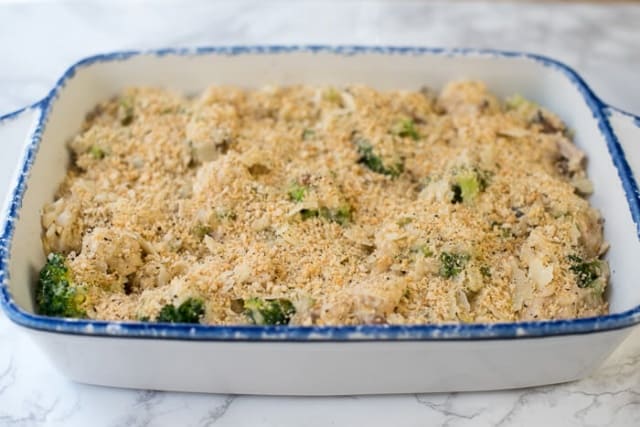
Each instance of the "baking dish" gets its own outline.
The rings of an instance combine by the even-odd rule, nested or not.
[[[0,303],[9,317],[27,332],[65,375],[78,382],[134,388],[230,393],[322,395],[482,390],[530,386],[568,381],[587,376],[620,344],[640,320],[640,275],[638,225],[640,218],[639,194],[634,172],[640,169],[640,119],[602,103],[574,71],[555,60],[531,54],[485,50],[400,47],[254,46],[156,50],[147,52],[121,52],[89,57],[70,67],[44,99],[31,106],[0,118],[4,165],[0,170],[0,187],[10,189],[3,206],[0,245]],[[608,297],[612,314],[592,318],[518,323],[402,326],[380,325],[325,327],[172,325],[49,318],[34,314],[34,286],[44,259],[40,242],[40,207],[51,200],[68,166],[67,140],[78,131],[86,113],[100,101],[128,86],[147,85],[168,87],[193,94],[212,84],[255,86],[266,84],[332,84],[363,83],[382,89],[414,89],[424,85],[436,88],[455,78],[470,78],[485,81],[492,92],[503,97],[517,92],[557,112],[575,132],[576,142],[589,156],[588,172],[596,187],[591,201],[605,217],[605,239],[612,244],[607,257],[613,270]]]

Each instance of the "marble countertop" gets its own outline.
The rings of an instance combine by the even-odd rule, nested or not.
[[[640,113],[640,87],[637,83],[640,64],[640,5],[624,4],[601,6],[592,4],[372,1],[325,2],[307,1],[252,2],[168,1],[41,2],[0,0],[0,115],[41,99],[68,65],[82,57],[104,51],[158,47],[231,44],[308,43],[387,44],[483,47],[530,51],[555,57],[577,69],[604,100],[636,114]],[[436,425],[459,426],[640,426],[640,328],[589,378],[569,384],[520,390],[495,392],[323,398],[299,398],[207,395],[111,389],[71,383],[60,375],[25,335],[0,312],[0,426],[151,426],[162,425],[225,426]]]

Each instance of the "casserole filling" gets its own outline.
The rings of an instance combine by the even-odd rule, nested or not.
[[[54,201],[42,208],[43,246],[49,260],[41,272],[37,298],[41,314],[111,320],[138,320],[224,324],[337,325],[371,323],[408,324],[451,322],[486,322],[570,318],[604,314],[609,309],[603,296],[609,277],[601,215],[586,201],[593,188],[585,173],[585,154],[571,141],[571,133],[556,115],[517,95],[501,101],[477,81],[459,81],[448,84],[438,95],[429,90],[381,92],[366,86],[330,87],[290,86],[248,90],[231,87],[212,87],[196,98],[154,88],[133,88],[97,106],[87,117],[81,132],[70,141],[71,165]]]

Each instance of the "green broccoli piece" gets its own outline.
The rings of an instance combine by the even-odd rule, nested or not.
[[[360,162],[376,173],[387,174],[387,172],[383,164],[381,159],[373,153],[373,147],[369,144],[360,140],[357,144],[358,153],[360,154],[359,164]]]
[[[385,175],[388,175],[392,177],[398,177],[404,170],[404,166],[402,163],[398,163],[391,167],[388,167],[384,165],[380,157],[374,154],[372,145],[363,140],[357,141],[357,150],[360,157],[357,163],[363,164],[374,172]]]
[[[329,87],[324,91],[323,95],[323,99],[332,103],[342,106],[343,99],[339,91],[333,87]]]
[[[513,110],[521,108],[521,107],[529,109],[530,108],[538,108],[538,105],[536,103],[525,98],[520,94],[516,93],[505,100],[505,105],[508,110]]]
[[[583,288],[591,287],[602,274],[602,266],[600,261],[596,260],[588,262],[584,261],[581,257],[575,255],[571,255],[567,257],[571,263],[570,269],[576,277],[578,287]]]
[[[227,220],[234,221],[237,219],[237,215],[234,211],[222,208],[218,208],[215,212],[216,218],[220,220]]]
[[[415,124],[413,120],[408,118],[403,118],[393,127],[391,131],[392,133],[401,137],[409,137],[416,141],[420,139],[420,135],[415,127]]]
[[[319,209],[304,209],[300,210],[300,213],[302,220],[306,220],[314,218],[322,218],[331,222],[337,223],[343,226],[348,224],[352,219],[352,210],[350,206],[346,205],[337,208],[320,207]]]
[[[419,247],[420,252],[422,253],[424,257],[430,257],[434,255],[433,251],[426,245],[423,245]]]
[[[213,230],[209,225],[207,225],[199,223],[191,230],[193,235],[199,240],[202,240],[206,235],[210,234]]]
[[[352,211],[350,206],[345,205],[338,208],[333,209],[325,208],[324,207],[320,209],[320,216],[330,221],[331,222],[335,222],[343,226],[347,224],[351,221],[352,217]]]
[[[36,294],[36,300],[38,307],[38,313],[49,316],[62,317],[79,318],[86,317],[86,311],[81,307],[86,298],[84,287],[75,283],[72,278],[64,255],[53,253],[48,256],[46,263],[40,272],[38,286]]]
[[[189,298],[177,307],[172,304],[168,304],[163,307],[156,319],[157,322],[178,323],[199,323],[205,312],[205,308],[204,301],[199,298]]]
[[[477,170],[464,170],[455,175],[455,181],[452,187],[453,196],[451,200],[452,203],[469,203],[473,201],[479,193],[485,190],[486,186],[486,180]]]
[[[104,158],[105,156],[106,158],[106,151],[102,148],[96,145],[92,145],[89,150],[89,154],[95,159],[99,160]]]
[[[293,184],[295,185],[292,185],[288,192],[289,197],[291,201],[298,202],[302,202],[308,190],[308,188],[304,186],[302,186],[298,184]]]
[[[303,130],[302,137],[303,140],[308,140],[314,137],[315,135],[315,130],[313,129],[307,128]]]
[[[123,97],[119,99],[118,114],[118,118],[122,126],[127,126],[132,123],[134,116],[134,100],[130,97]]]
[[[543,111],[538,104],[525,98],[519,94],[515,94],[505,100],[505,111],[511,111],[529,122],[543,122],[543,127],[549,124],[544,115]]]
[[[396,221],[396,224],[400,227],[404,227],[409,224],[413,221],[413,218],[409,217],[402,217]]]
[[[283,325],[288,324],[291,318],[295,313],[295,308],[290,300],[282,298],[274,299],[269,299],[251,298],[243,302],[244,314],[249,317],[252,322],[257,325]]]
[[[319,217],[319,210],[317,209],[304,209],[300,210],[301,219],[304,221],[310,219]]]
[[[447,278],[451,278],[456,276],[463,270],[470,258],[468,254],[458,253],[442,252],[440,255],[440,261],[441,263],[439,271],[440,276]]]
[[[485,265],[480,267],[479,270],[483,277],[487,278],[491,278],[491,272],[490,267],[489,267]]]

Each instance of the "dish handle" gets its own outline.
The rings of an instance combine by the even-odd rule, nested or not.
[[[1,212],[3,217],[9,206],[10,191],[22,171],[22,167],[24,158],[29,153],[25,149],[36,131],[39,120],[42,115],[44,108],[44,100],[35,104],[0,117],[0,199],[2,210]]]
[[[640,183],[640,117],[623,111],[611,106],[606,106],[603,110],[606,116],[610,126],[618,141],[623,151],[636,183]]]

